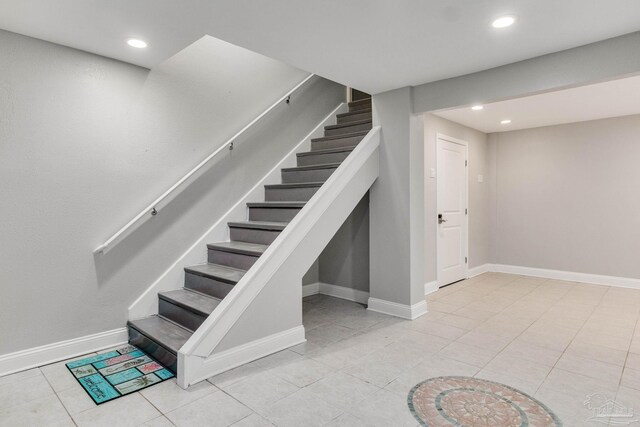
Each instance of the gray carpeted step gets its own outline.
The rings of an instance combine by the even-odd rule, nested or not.
[[[128,322],[129,336],[129,343],[141,349],[164,365],[174,373],[177,369],[177,354],[179,350],[190,337],[193,332],[159,315],[152,316]]]
[[[369,130],[354,132],[339,135],[322,137],[323,138],[315,138],[311,140],[311,151],[323,150],[325,149],[338,148],[351,147],[355,146],[365,137]]]
[[[371,118],[367,119],[328,126],[325,126],[325,136],[331,136],[340,135],[357,132],[363,131],[367,131],[371,130],[372,126],[372,122]]]
[[[268,245],[254,243],[230,241],[232,242],[223,242],[208,244],[208,262],[211,263],[224,265],[235,268],[248,270],[253,265],[266,249]]]
[[[295,183],[285,184],[265,185],[265,199],[268,201],[308,201],[322,185],[322,182],[310,182],[308,183]]]
[[[300,210],[304,206],[306,202],[279,202],[259,202],[247,203],[249,210],[249,221],[270,221],[287,222],[291,221]]]
[[[186,288],[159,293],[159,314],[169,319],[190,330],[195,331],[219,304],[221,300],[187,288]]]
[[[293,183],[316,182],[325,182],[329,177],[339,166],[340,162],[321,165],[312,165],[287,168],[283,168],[281,172],[283,183]]]
[[[230,231],[230,239],[233,241],[256,243],[268,245],[272,243],[286,226],[287,222],[253,221],[246,221],[242,222],[229,222],[228,224]]]
[[[372,101],[371,98],[368,98],[360,100],[351,102],[348,103],[349,111],[352,112],[362,110],[371,109],[372,105]]]
[[[217,298],[223,298],[232,290],[234,285],[244,276],[247,270],[234,268],[228,266],[209,263],[194,265],[185,268],[185,287]]]
[[[338,163],[344,161],[355,147],[354,145],[350,147],[343,147],[305,152],[297,153],[297,166],[306,166],[331,163]]]
[[[367,119],[370,120],[372,119],[372,111],[369,107],[368,109],[364,109],[340,114],[337,115],[336,118],[338,124],[344,124],[356,121],[365,120]]]

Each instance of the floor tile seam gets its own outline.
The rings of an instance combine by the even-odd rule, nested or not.
[[[237,402],[251,411],[251,413],[244,417],[234,422],[230,427],[234,424],[235,424],[246,418],[250,417],[251,415],[256,414],[264,418],[264,416],[256,410],[249,406],[248,404],[244,403],[232,395],[227,392],[227,391],[220,388],[218,388],[218,390],[232,399]]]
[[[58,393],[54,388],[49,379],[41,370],[42,374],[42,375],[49,386],[53,392],[56,398],[63,408],[75,426],[79,426],[78,425],[73,417],[67,408],[62,401]],[[67,390],[63,390],[61,391],[65,391]],[[85,410],[86,411],[81,411],[83,412],[87,411]]]
[[[629,342],[629,346],[628,346],[623,367],[623,370],[620,377],[618,387],[618,391],[622,385],[622,379],[627,369],[627,362],[629,358],[629,355],[631,351],[631,347],[633,343],[635,335],[636,335],[636,331],[638,331],[638,325],[640,322],[640,320],[638,320],[635,325],[633,333]]]
[[[212,392],[193,400],[178,406],[166,412],[163,411],[155,405],[152,401],[139,391],[135,393],[138,394],[163,416],[167,415],[169,413],[184,407],[190,404],[200,400],[216,392],[214,391]],[[215,388],[218,388],[212,384],[207,381],[209,384]],[[149,388],[145,388],[144,390]],[[202,380],[205,381],[207,380]]]
[[[525,329],[519,334],[515,337],[498,352],[485,366],[487,366],[501,354],[504,350],[507,347],[514,342],[533,326],[535,324],[535,320]],[[544,383],[548,377],[549,373],[553,370],[559,359],[557,359],[554,365],[549,371],[545,377],[545,378],[536,389],[534,395],[538,390]],[[551,309],[551,307],[544,311],[536,320],[536,321],[540,319],[546,313]],[[500,312],[501,313],[507,309],[510,305]],[[516,303],[514,302],[512,305]]]
[[[582,323],[582,327],[578,330],[569,343],[565,346],[563,350],[551,369],[550,369],[545,378],[536,391],[536,394],[540,388],[546,381],[551,373],[554,369],[558,369],[567,372],[571,373],[573,372],[568,371],[557,366],[559,362],[563,357],[571,346],[580,333],[584,329],[586,321]],[[585,375],[582,375],[587,378],[592,378]],[[580,373],[576,375],[581,375]]]
[[[398,377],[394,378],[393,380],[388,383],[383,387],[378,386],[378,385],[360,378],[350,373],[345,371],[346,367],[345,368],[339,371],[338,371],[355,379],[363,382],[378,389],[376,392],[377,392],[386,388],[385,387],[392,383],[394,381],[400,377]]]
[[[264,408],[260,408],[252,406],[247,403],[242,402],[241,400],[235,397],[231,394],[225,390],[221,389],[221,391],[253,412],[265,418],[267,417],[264,414]],[[293,394],[292,392],[291,394],[290,394],[271,403],[270,406],[272,406],[279,402],[281,400]],[[296,392],[299,391],[298,389]]]

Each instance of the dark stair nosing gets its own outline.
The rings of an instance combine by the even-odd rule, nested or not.
[[[284,168],[280,169],[284,172],[292,172],[312,170],[325,169],[335,169],[342,163],[338,162],[336,163],[331,163],[312,165]]]
[[[368,113],[372,113],[372,108],[367,108],[369,109],[363,109],[351,111],[339,114],[336,115],[337,118],[341,118],[348,117],[355,115],[365,114]]]
[[[310,188],[321,187],[325,182],[309,182],[307,183],[291,183],[275,184],[265,185],[265,189],[276,189],[297,188]]]
[[[308,202],[302,201],[298,202],[282,201],[271,201],[269,202],[248,202],[247,205],[250,208],[302,208]]]
[[[177,355],[178,351],[191,336],[194,332],[160,315],[154,315],[148,317],[127,322],[127,325],[132,328],[145,337],[161,346],[171,353]],[[167,330],[175,334],[171,340],[167,340],[166,334],[162,333],[162,329]],[[154,328],[159,330],[154,333]]]
[[[348,107],[364,105],[364,104],[368,104],[372,103],[372,98],[365,98],[363,99],[355,101],[352,101],[348,103]]]
[[[220,282],[231,284],[236,284],[246,272],[246,270],[236,268],[218,264],[208,263],[204,263],[186,267],[184,268],[185,272],[191,274],[207,278],[213,279]]]
[[[347,147],[341,147],[318,150],[296,153],[297,156],[300,157],[316,155],[325,154],[339,153],[342,152],[352,151],[357,147],[355,146],[351,146]]]
[[[267,249],[268,245],[235,241],[228,242],[224,242],[212,243],[207,244],[208,249],[245,255],[259,257]]]
[[[327,126],[323,129],[328,130],[340,129],[342,128],[361,125],[368,124],[372,124],[372,119],[367,118],[369,119],[364,119],[350,122],[333,125]]]
[[[229,227],[250,229],[282,231],[288,223],[286,222],[262,221],[242,221],[238,222],[228,222]]]
[[[184,309],[192,312],[201,316],[208,317],[221,301],[219,298],[216,298],[191,289],[182,288],[181,289],[163,292],[158,293],[159,298]]]
[[[360,131],[342,134],[336,135],[334,135],[311,139],[311,142],[319,142],[335,140],[352,138],[362,136],[366,136],[366,134],[370,132],[370,130],[366,130],[364,131]]]

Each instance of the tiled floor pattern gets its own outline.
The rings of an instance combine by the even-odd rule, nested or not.
[[[428,297],[429,313],[416,321],[410,322],[367,311],[358,304],[323,296],[308,297],[304,302],[304,321],[307,332],[307,343],[240,367],[182,391],[172,380],[99,406],[95,405],[61,362],[0,378],[0,425],[93,426],[229,426],[318,426],[414,426],[418,424],[410,414],[406,401],[408,391],[416,384],[430,377],[449,375],[473,376],[503,383],[521,390],[546,404],[569,426],[603,425],[587,421],[593,412],[583,405],[588,395],[596,393],[636,408],[636,419],[640,414],[640,291],[491,273],[444,288]]]

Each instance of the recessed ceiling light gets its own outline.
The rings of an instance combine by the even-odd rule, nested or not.
[[[481,105],[475,105],[470,108],[474,111],[479,111],[484,109],[485,108]]]
[[[132,38],[127,40],[127,44],[132,47],[142,49],[142,48],[146,48],[148,46],[147,42],[144,41],[139,39]]]
[[[510,124],[511,122],[511,120],[509,119],[505,119],[507,120],[502,120],[500,123],[504,125]]]
[[[507,15],[498,18],[493,21],[492,24],[493,27],[499,29],[508,27],[514,24],[517,18],[513,15]]]

